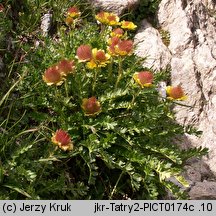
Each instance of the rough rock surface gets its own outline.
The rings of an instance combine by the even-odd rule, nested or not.
[[[134,7],[141,1],[139,0],[89,0],[94,7],[96,8],[100,8],[102,10],[113,12],[119,15],[122,14],[125,9],[131,9],[129,8]]]
[[[210,150],[209,156],[206,160],[212,171],[216,173],[216,114],[216,63],[216,21],[214,13],[216,6],[215,1],[211,0],[182,0],[176,1],[162,0],[159,6],[158,17],[159,24],[162,29],[169,32],[170,36],[170,43],[168,47],[163,46],[160,33],[144,20],[142,25],[135,38],[135,42],[138,43],[136,54],[143,57],[147,55],[149,59],[143,64],[148,67],[152,67],[157,70],[161,68],[164,68],[170,64],[171,68],[171,76],[173,85],[181,84],[188,96],[187,104],[190,108],[179,106],[176,107],[176,115],[178,123],[189,125],[194,125],[203,132],[202,136],[198,138],[194,136],[186,134],[188,141],[188,145],[208,147]]]
[[[207,200],[205,199],[211,200],[215,200],[216,198],[216,182],[196,182],[195,186],[189,191],[189,195],[191,200]]]
[[[181,83],[189,97],[187,103],[192,108],[180,107],[180,106],[176,108],[178,121],[183,124],[193,124],[199,129],[203,131],[203,136],[199,139],[189,135],[188,138],[193,146],[200,146],[207,147],[211,150],[207,161],[212,171],[216,172],[216,151],[215,147],[216,143],[216,114],[216,93],[215,95],[216,87],[216,40],[215,36],[216,32],[216,20],[212,13],[213,9],[215,12],[215,3],[211,0],[202,1],[200,0],[184,0],[174,1],[162,0],[160,6],[158,14],[158,20],[163,29],[167,30],[170,34],[170,43],[169,48],[171,55],[172,81],[174,85]]]
[[[144,63],[144,66],[158,70],[166,68],[166,66],[170,63],[171,59],[171,54],[169,50],[164,44],[158,31],[154,28],[153,28],[151,24],[145,20],[143,20],[139,29],[134,39],[135,46],[136,44],[137,46],[135,52],[136,55],[142,57],[147,57],[147,58]]]
[[[186,187],[182,185],[173,177],[166,179],[172,182],[176,185],[181,188],[182,191],[187,191],[190,199],[194,200],[209,199],[216,199],[216,181],[215,177],[212,173],[207,164],[201,160],[200,160],[193,158],[189,160],[188,159],[186,166],[184,167],[185,171],[182,174],[188,183],[189,187]],[[167,195],[163,198],[165,199],[172,200],[176,198],[168,191]]]

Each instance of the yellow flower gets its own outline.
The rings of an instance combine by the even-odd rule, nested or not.
[[[111,26],[119,25],[119,17],[116,15],[112,13],[109,13],[107,16],[107,21],[108,23],[107,24]]]
[[[113,37],[108,39],[107,41],[109,45],[114,46],[118,44],[120,40],[120,38],[116,36]]]
[[[103,24],[107,24],[107,18],[106,20],[107,14],[107,12],[102,11],[95,16],[96,20],[97,20],[101,23]]]
[[[62,75],[60,71],[59,71],[57,66],[55,65],[47,69],[44,73],[42,77],[43,79],[47,84],[48,85],[57,85],[57,86],[62,84],[64,80],[63,73]]]
[[[131,40],[121,40],[117,37],[116,36],[111,38],[108,41],[109,46],[108,49],[109,54],[113,56],[120,56],[131,55],[133,50],[133,41]]]
[[[124,19],[121,23],[121,28],[129,30],[133,30],[137,28],[137,27],[134,23],[129,21],[124,21]]]
[[[119,41],[117,45],[115,47],[115,53],[121,56],[129,55],[132,54],[133,48],[133,41],[131,40],[122,40],[120,41]]]
[[[146,87],[150,87],[152,85],[153,79],[153,74],[151,72],[147,71],[143,71],[139,72],[136,72],[133,76],[134,80],[143,88]]]
[[[113,37],[109,39],[108,38],[108,43],[109,45],[107,49],[109,54],[112,56],[117,56],[118,55],[115,50],[116,45],[119,43],[120,39],[120,38],[116,36],[114,37]]]
[[[67,16],[65,20],[65,23],[69,26],[73,24],[74,23],[74,19],[72,17],[68,16]]]
[[[184,92],[181,86],[179,85],[175,87],[171,86],[167,86],[166,91],[168,98],[168,99],[173,100],[186,100],[187,98],[187,97]]]
[[[70,7],[67,12],[67,15],[72,18],[76,18],[80,16],[81,13],[80,13],[79,9],[75,6],[71,7]]]
[[[60,129],[56,131],[54,135],[53,133],[52,139],[51,139],[54,144],[58,145],[58,147],[65,151],[69,150],[67,151],[73,150],[73,141],[72,143],[71,138],[69,134],[63,130],[61,129]]]
[[[112,26],[117,25],[119,25],[119,18],[116,14],[112,13],[110,13],[102,11],[103,12],[98,13],[95,17],[99,22],[103,24]]]
[[[90,69],[92,69],[98,67],[104,67],[109,63],[110,55],[104,52],[105,51],[100,49],[98,50],[97,48],[93,48],[95,49],[92,49],[92,59],[87,63],[87,67]]]
[[[124,30],[120,28],[118,28],[114,29],[111,33],[112,38],[113,37],[117,37],[121,38],[124,34]]]
[[[81,106],[86,116],[93,116],[101,112],[101,106],[99,102],[97,101],[96,97],[92,96],[94,97],[88,98],[90,99],[85,98],[82,100],[82,104]]]

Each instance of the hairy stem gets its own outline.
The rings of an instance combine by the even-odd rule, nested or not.
[[[124,174],[124,171],[122,171],[118,178],[114,187],[109,197],[110,201],[111,200],[113,196],[116,191],[116,189],[120,180],[121,179],[123,174]]]
[[[96,68],[95,70],[93,82],[92,89],[93,94],[94,94],[96,83],[98,74],[100,70],[100,68]]]
[[[122,59],[123,58],[119,57],[118,62],[119,63],[118,74],[117,80],[115,85],[115,89],[117,89],[119,83],[122,77],[123,70],[122,65]]]

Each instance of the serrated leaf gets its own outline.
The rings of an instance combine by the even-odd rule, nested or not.
[[[189,184],[183,176],[179,175],[175,176],[175,177],[179,183],[180,183],[185,187],[189,187]]]

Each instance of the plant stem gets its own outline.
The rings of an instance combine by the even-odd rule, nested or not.
[[[66,80],[64,83],[66,97],[68,98],[69,97],[68,90],[68,85]]]
[[[98,73],[100,69],[101,68],[96,68],[95,70],[93,82],[92,89],[93,94],[94,94],[96,83]]]
[[[111,82],[112,75],[113,65],[113,59],[111,59],[111,61],[108,67],[108,82]]]
[[[143,89],[139,90],[136,92],[135,93],[134,95],[133,93],[133,99],[132,97],[130,108],[132,108],[134,104],[135,100],[140,93],[140,91]]]
[[[7,101],[8,98],[13,89],[17,86],[15,85],[18,85],[20,81],[22,81],[24,77],[27,73],[26,71],[17,81],[13,84],[7,92],[2,98],[0,101],[0,106],[5,102],[3,101]]]
[[[122,65],[122,59],[123,58],[119,57],[118,62],[119,63],[118,74],[117,80],[115,85],[115,89],[117,89],[118,84],[120,81],[122,77],[123,70]]]
[[[104,39],[104,37],[106,30],[106,26],[102,24],[101,25],[100,38],[103,39]]]
[[[124,171],[122,171],[118,178],[114,187],[109,197],[110,201],[111,200],[116,190],[118,184],[121,178],[124,173]]]
[[[59,87],[55,86],[55,99],[59,98],[58,97],[58,88]]]
[[[58,88],[59,87],[55,86],[55,92],[54,99],[55,101],[54,102],[57,109],[58,110],[59,110],[61,106],[59,98],[60,97],[59,93]]]

